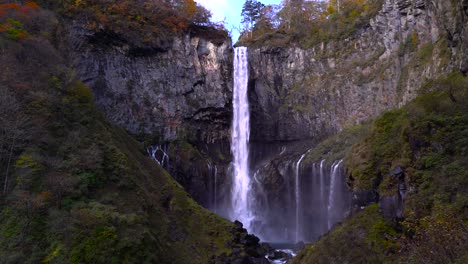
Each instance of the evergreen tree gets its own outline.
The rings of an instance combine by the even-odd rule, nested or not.
[[[257,22],[261,15],[261,11],[265,6],[264,4],[256,0],[246,0],[246,1],[243,6],[241,14],[242,18],[241,22],[245,24],[246,29],[251,29],[255,24]]]

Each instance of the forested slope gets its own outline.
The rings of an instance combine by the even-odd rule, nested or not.
[[[58,5],[50,9],[44,9],[34,2],[0,4],[0,120],[1,124],[0,139],[1,194],[0,199],[0,263],[207,263],[211,258],[222,254],[229,255],[238,241],[234,239],[245,231],[196,204],[183,189],[168,173],[145,155],[143,146],[128,135],[124,130],[108,123],[94,104],[92,90],[78,80],[67,58],[67,50],[63,48],[61,32],[68,18],[64,18],[60,12],[69,5]]]

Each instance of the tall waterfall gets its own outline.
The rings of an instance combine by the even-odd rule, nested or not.
[[[296,165],[295,176],[295,190],[296,210],[296,227],[295,238],[295,242],[299,242],[301,238],[300,235],[302,231],[301,228],[300,218],[301,208],[301,197],[300,186],[301,188],[300,181],[300,165],[307,153],[304,153],[300,158],[298,161]]]
[[[239,47],[235,49],[234,64],[234,80],[233,103],[233,120],[231,136],[231,150],[233,154],[234,162],[234,176],[232,190],[232,218],[241,221],[246,229],[249,230],[253,215],[249,201],[250,197],[250,192],[251,186],[249,172],[249,155],[248,144],[250,132],[250,123],[249,108],[247,91],[248,81],[248,72],[247,47]]]
[[[214,202],[214,208],[213,210],[216,214],[217,212],[218,208],[218,204],[217,187],[218,184],[217,181],[218,174],[217,176],[218,170],[216,164],[214,167],[214,199],[213,204]]]

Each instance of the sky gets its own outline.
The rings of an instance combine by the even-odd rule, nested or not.
[[[236,42],[239,36],[239,32],[234,28],[240,28],[241,24],[241,15],[242,7],[245,1],[246,0],[194,0],[198,3],[202,5],[212,12],[213,15],[212,20],[213,22],[224,21],[227,29],[231,31],[232,38],[234,43]],[[271,4],[279,4],[282,0],[261,0],[259,1],[266,5]]]

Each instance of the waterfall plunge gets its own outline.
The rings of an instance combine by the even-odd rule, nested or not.
[[[234,64],[234,80],[233,103],[233,119],[231,139],[231,150],[233,154],[234,162],[234,176],[232,190],[232,213],[231,217],[233,220],[237,219],[243,223],[245,228],[249,231],[251,222],[254,218],[249,200],[251,186],[249,172],[249,157],[248,144],[250,132],[250,122],[248,98],[247,92],[248,88],[248,71],[247,48],[243,47],[239,47],[235,49]]]

